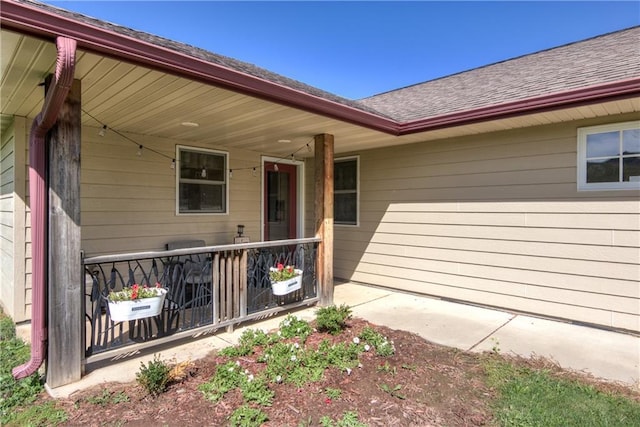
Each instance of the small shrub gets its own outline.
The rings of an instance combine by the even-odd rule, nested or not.
[[[334,335],[336,335],[346,328],[346,321],[351,318],[351,309],[346,305],[343,304],[338,307],[334,305],[318,309],[316,313],[316,322],[318,330],[328,332]]]
[[[145,365],[142,361],[140,370],[136,375],[137,382],[152,396],[157,396],[166,390],[166,388],[170,380],[171,367],[169,366],[156,355],[154,355],[154,359]]]
[[[246,427],[257,427],[261,425],[268,420],[268,416],[262,411],[258,409],[252,408],[247,405],[243,405],[236,409],[232,414],[229,419],[231,426]]]

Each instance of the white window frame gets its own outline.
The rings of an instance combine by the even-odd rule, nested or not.
[[[623,190],[636,190],[640,189],[640,181],[622,181],[622,165],[620,165],[620,176],[618,182],[609,182],[587,183],[587,137],[592,134],[610,132],[616,131],[620,132],[625,130],[640,129],[640,121],[632,121],[628,122],[578,128],[577,170],[577,187],[579,191]],[[621,149],[619,157],[620,162],[626,157],[632,157],[636,155],[624,156]]]
[[[349,161],[356,160],[356,187],[355,191],[356,195],[356,219],[355,223],[351,223],[337,222],[334,217],[334,225],[341,227],[359,227],[360,223],[360,180],[360,156],[356,155],[355,156],[351,156],[336,158],[334,158],[334,170],[335,168],[335,164],[342,161]],[[334,188],[334,205],[335,203],[335,195],[342,193],[352,192],[352,190],[346,190],[336,191]]]
[[[228,152],[203,148],[180,145],[176,145],[176,161],[175,186],[176,190],[175,205],[175,212],[177,216],[211,215],[228,215],[230,210],[229,201],[229,156]],[[181,163],[180,155],[181,151],[187,151],[222,156],[224,159],[224,181],[218,182],[225,187],[223,196],[225,199],[225,209],[220,212],[180,212],[180,203]]]

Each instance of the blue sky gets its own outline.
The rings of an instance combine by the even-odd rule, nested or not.
[[[344,97],[357,99],[599,35],[640,24],[640,1],[538,1],[530,2],[518,1],[382,2],[352,1],[227,2],[215,1],[44,1],[53,5],[199,47],[245,61]]]

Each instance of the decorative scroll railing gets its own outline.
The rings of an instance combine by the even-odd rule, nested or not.
[[[85,355],[88,362],[107,358],[173,340],[210,333],[224,327],[231,328],[238,323],[267,317],[281,311],[315,303],[318,299],[316,272],[317,246],[321,239],[311,238],[268,242],[228,245],[92,257],[83,259],[86,282],[85,291]],[[153,287],[158,283],[168,290],[161,313],[157,316],[122,322],[114,322],[110,317],[107,300],[108,292],[135,284]],[[282,296],[273,295],[268,271],[279,263],[295,266],[303,271],[301,289]]]

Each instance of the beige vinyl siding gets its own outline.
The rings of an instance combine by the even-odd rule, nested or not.
[[[596,124],[627,121],[629,116],[611,118],[553,125],[360,152],[360,228],[336,227],[335,239],[334,274],[339,278],[443,297],[636,331],[640,330],[640,191],[578,192],[576,182],[577,127]]]
[[[103,254],[164,249],[166,243],[173,240],[202,239],[209,245],[232,243],[237,229],[237,224],[245,224],[245,234],[253,241],[260,241],[260,214],[261,180],[259,174],[253,175],[251,168],[260,164],[260,154],[237,149],[229,151],[229,167],[234,170],[233,177],[228,180],[229,189],[229,214],[210,214],[176,215],[176,187],[175,174],[179,167],[171,169],[171,159],[175,157],[175,145],[182,145],[226,151],[218,147],[133,135],[127,135],[135,144],[110,131],[103,137],[98,136],[99,128],[84,128],[82,139],[81,200],[82,246],[86,256]],[[137,155],[138,148],[137,143],[145,147],[141,156]],[[153,153],[152,149],[162,154]]]
[[[26,197],[26,120],[21,117],[15,117],[11,126],[2,136],[0,140],[0,303],[4,311],[16,322],[27,320],[30,316],[30,277],[26,271],[25,249],[27,245],[25,241]]]

